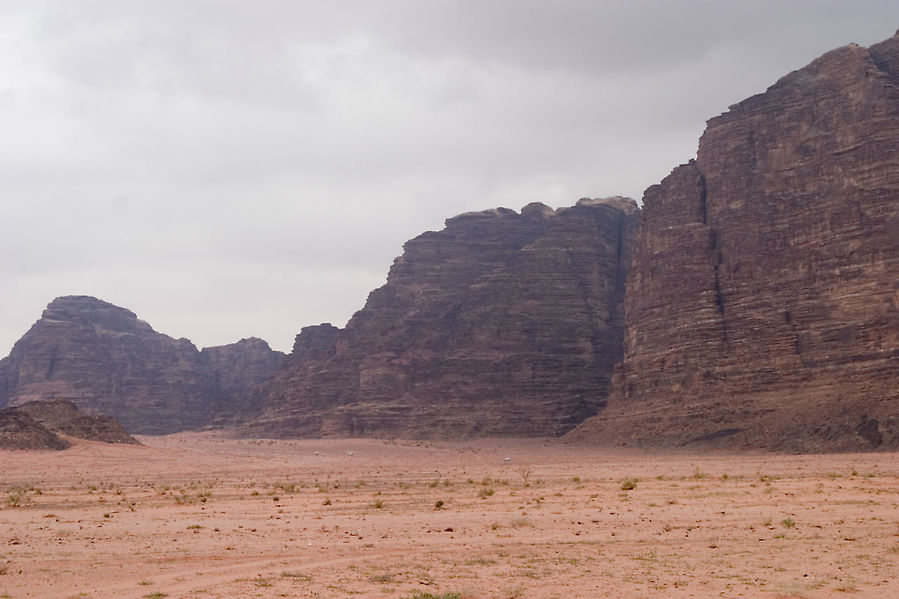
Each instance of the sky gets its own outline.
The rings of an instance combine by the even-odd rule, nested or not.
[[[255,336],[286,352],[302,326],[327,322],[341,326],[364,305],[368,292],[384,283],[390,266],[407,240],[462,212],[502,206],[517,210],[534,200],[559,208],[584,197],[639,196],[679,164],[693,158],[705,121],[831,49],[853,42],[866,46],[892,36],[899,27],[899,4],[894,0],[680,0],[376,0],[312,2],[296,0],[0,0],[0,358],[30,328],[53,297],[88,294],[130,309],[158,331],[205,347]]]

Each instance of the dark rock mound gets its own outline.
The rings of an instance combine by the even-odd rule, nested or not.
[[[132,437],[114,418],[103,415],[84,415],[70,402],[63,400],[29,402],[13,409],[30,416],[37,422],[53,432],[77,438],[110,443],[138,444],[137,440]]]
[[[62,450],[67,448],[71,445],[59,436],[42,425],[26,413],[13,409],[2,409],[0,413],[0,449],[25,450]]]

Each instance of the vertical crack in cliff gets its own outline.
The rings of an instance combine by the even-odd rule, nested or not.
[[[47,371],[45,377],[46,380],[50,380],[54,372],[57,362],[59,358],[58,351],[58,347],[54,346],[51,350],[48,363]]]
[[[616,337],[614,363],[620,362],[624,354],[623,348],[624,342],[624,297],[630,264],[625,263],[625,251],[627,218],[623,215],[618,215],[615,263],[615,286],[613,292],[614,296],[609,300],[609,320],[608,324],[612,329],[618,331]]]
[[[720,318],[723,338],[726,347],[730,347],[725,311],[725,304],[724,295],[721,288],[720,271],[722,260],[722,252],[719,243],[717,230],[709,226],[706,179],[704,175],[700,173],[698,182],[699,190],[700,209],[702,224],[709,228],[709,257],[713,270],[714,301]]]
[[[722,253],[718,243],[718,237],[716,229],[710,229],[710,258],[713,268],[714,300],[721,322],[722,334],[726,347],[730,348],[729,341],[729,337],[725,312],[725,302],[723,293],[721,288],[720,273],[720,268],[722,260]]]
[[[700,195],[700,207],[702,224],[708,226],[707,190],[705,176],[700,173],[698,183]]]
[[[615,295],[616,305],[622,302],[627,275],[628,265],[624,264],[623,257],[624,253],[625,219],[623,215],[619,215],[617,225],[616,269],[616,282]]]

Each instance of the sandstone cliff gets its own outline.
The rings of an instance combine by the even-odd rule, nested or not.
[[[187,339],[176,340],[158,333],[130,311],[91,297],[69,296],[59,298],[50,303],[40,319],[14,346],[9,356],[0,363],[0,405],[19,405],[30,401],[60,399],[68,400],[89,414],[107,414],[115,417],[132,433],[157,434],[202,427],[214,416],[213,409],[229,405],[248,387],[256,383],[266,367],[271,374],[280,357],[258,341],[243,342],[232,348],[210,348],[205,356]]]
[[[205,348],[199,353],[206,369],[210,374],[210,391],[212,399],[209,410],[210,414],[210,424],[218,426],[236,424],[258,413],[259,407],[252,400],[255,389],[270,378],[278,369],[284,357],[282,352],[273,351],[264,340],[256,338],[247,338],[232,344]]]
[[[627,323],[624,354],[608,409],[571,435],[611,443],[646,445],[708,442],[720,445],[795,450],[843,450],[899,445],[899,66],[899,36],[867,49],[854,45],[834,50],[708,122],[695,160],[677,168],[662,183],[646,191],[625,303]]]
[[[394,262],[385,285],[371,293],[366,304],[341,331],[329,325],[304,328],[283,368],[264,388],[259,401],[264,414],[245,432],[284,436],[404,436],[411,437],[561,434],[603,407],[613,367],[620,357],[622,330],[621,303],[631,238],[639,210],[631,199],[582,200],[574,207],[553,210],[541,204],[528,205],[519,213],[503,208],[449,218],[443,231],[425,233],[405,244],[403,255]]]

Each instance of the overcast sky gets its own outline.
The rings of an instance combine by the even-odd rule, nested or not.
[[[158,331],[208,347],[256,335],[287,352],[301,326],[329,321],[341,327],[383,281],[404,241],[461,212],[501,206],[518,209],[533,200],[564,207],[585,196],[627,195],[637,199],[675,166],[692,158],[705,121],[830,49],[855,41],[866,46],[891,36],[899,26],[899,1],[724,1],[481,0],[255,1],[0,0],[0,358],[58,295],[89,294],[132,310]]]

